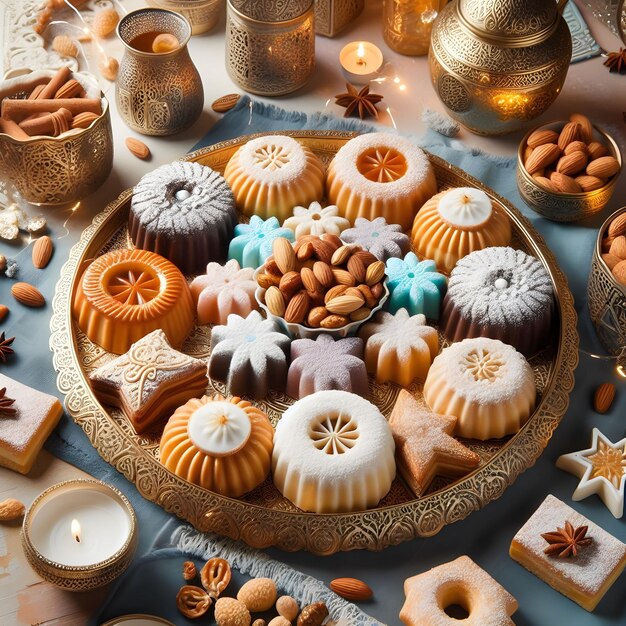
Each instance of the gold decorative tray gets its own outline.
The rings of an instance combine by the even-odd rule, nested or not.
[[[66,396],[66,410],[83,429],[101,456],[134,483],[142,495],[202,530],[216,532],[261,548],[275,545],[288,551],[305,550],[325,555],[343,550],[360,549],[379,550],[419,536],[433,536],[446,524],[460,520],[502,494],[520,473],[535,463],[567,408],[578,357],[578,339],[573,299],[564,276],[540,235],[516,208],[468,174],[430,154],[440,189],[452,186],[473,186],[481,188],[506,209],[513,223],[514,244],[540,259],[550,274],[555,289],[558,320],[552,345],[531,360],[539,392],[536,410],[518,434],[500,441],[464,441],[481,456],[480,468],[455,482],[437,478],[427,494],[415,500],[398,476],[386,498],[374,509],[346,514],[315,514],[302,512],[280,495],[270,479],[242,499],[229,499],[182,480],[164,468],[158,461],[159,431],[138,437],[121,411],[100,405],[88,385],[87,373],[114,357],[85,338],[72,319],[70,305],[85,261],[111,249],[129,246],[126,227],[132,190],[125,191],[99,215],[83,233],[62,270],[54,299],[50,342],[60,390]],[[303,131],[288,133],[310,147],[326,164],[353,133]],[[234,151],[251,137],[243,137],[194,152],[185,158],[207,165],[221,172]],[[210,327],[198,325],[182,349],[196,358],[209,358]],[[400,388],[396,385],[370,383],[370,399],[388,416]],[[275,424],[292,399],[275,392],[259,404]],[[225,391],[222,384],[209,381],[209,390]],[[417,384],[413,390],[421,397]]]

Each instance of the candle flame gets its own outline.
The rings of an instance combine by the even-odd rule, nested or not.
[[[358,44],[357,53],[357,57],[362,60],[365,55],[365,49],[363,41]]]
[[[71,523],[71,534],[78,544],[79,543],[81,542],[81,528],[80,524],[77,519],[74,518]]]

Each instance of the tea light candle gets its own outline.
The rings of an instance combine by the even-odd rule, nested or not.
[[[108,583],[121,573],[131,560],[136,541],[136,523],[134,511],[126,498],[117,490],[99,481],[80,479],[57,484],[45,491],[37,498],[28,511],[24,520],[22,539],[26,555],[34,569],[48,581],[65,588],[76,590],[76,581],[80,580],[80,589],[91,589]]]
[[[366,84],[375,77],[381,68],[383,63],[383,57],[382,52],[375,44],[365,41],[352,42],[343,47],[340,53],[339,58],[346,79],[350,82],[356,84]]]

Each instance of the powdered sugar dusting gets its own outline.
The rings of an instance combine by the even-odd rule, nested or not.
[[[343,231],[341,237],[344,242],[356,244],[369,251],[380,260],[385,261],[392,256],[402,258],[410,249],[410,239],[402,230],[401,226],[397,224],[388,224],[384,217],[378,217],[370,221],[362,216],[355,219],[354,227]]]
[[[315,201],[310,204],[308,208],[298,206],[293,209],[293,215],[284,221],[283,227],[288,228],[294,232],[296,239],[308,235],[321,235],[327,233],[340,236],[341,232],[350,227],[350,222],[345,218],[340,216],[338,208],[334,205],[330,205],[322,208],[319,202]]]
[[[276,135],[269,135],[250,140],[239,149],[238,158],[245,175],[252,179],[266,184],[293,181],[297,180],[305,171],[307,164],[305,151],[298,141],[288,136]]]

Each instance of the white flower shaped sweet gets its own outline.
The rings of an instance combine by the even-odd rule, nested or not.
[[[341,232],[350,226],[350,222],[345,218],[340,216],[338,208],[333,205],[322,208],[319,202],[312,202],[308,208],[298,206],[293,209],[293,215],[285,220],[283,227],[288,228],[294,232],[296,239],[308,235],[321,235],[325,233],[333,234],[339,236]]]
[[[233,259],[222,265],[212,262],[207,265],[206,274],[196,277],[192,282],[190,286],[197,308],[198,320],[200,324],[226,324],[229,313],[234,313],[245,317],[253,310],[259,309],[255,296],[257,284],[253,278],[255,269],[251,268],[241,268],[238,262]]]

